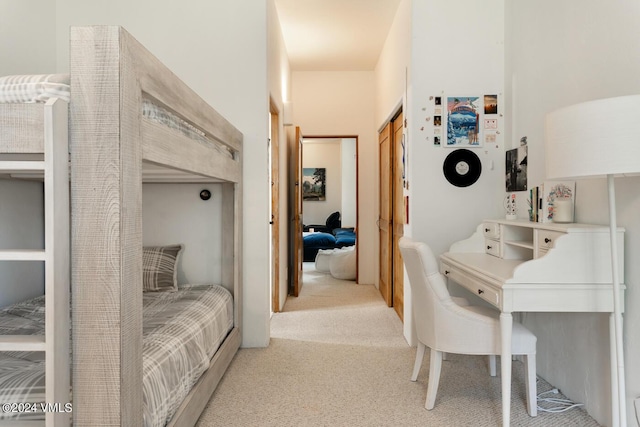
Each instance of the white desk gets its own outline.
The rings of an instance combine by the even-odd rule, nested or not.
[[[512,312],[613,312],[613,299],[609,231],[607,226],[576,224],[535,223],[521,220],[488,220],[481,224],[470,238],[453,244],[448,252],[441,256],[441,272],[450,279],[477,295],[500,310],[501,344],[502,406],[503,426],[509,426],[510,421]],[[619,281],[624,282],[623,244],[624,230],[618,229]],[[617,384],[616,375],[611,376],[613,408],[617,408]],[[615,357],[612,357],[612,373],[616,370]],[[624,304],[624,286],[621,286],[621,300]],[[611,333],[612,348],[616,348],[614,337]],[[610,314],[611,326],[614,320]]]

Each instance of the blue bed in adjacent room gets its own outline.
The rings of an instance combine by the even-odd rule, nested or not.
[[[338,248],[355,245],[356,241],[356,234],[354,229],[348,228],[342,228],[338,229],[335,229],[333,234],[335,235],[336,241],[335,247]]]
[[[314,262],[319,249],[332,249],[355,245],[356,239],[356,234],[354,229],[345,229],[340,228],[333,230],[333,233],[319,232],[303,232],[303,260],[306,262]]]
[[[331,249],[335,248],[336,240],[332,234],[323,232],[303,232],[303,260],[306,262],[313,262],[317,254],[320,249]]]

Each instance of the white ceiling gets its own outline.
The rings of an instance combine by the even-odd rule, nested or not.
[[[292,71],[370,71],[374,69],[401,0],[275,0],[279,18]]]

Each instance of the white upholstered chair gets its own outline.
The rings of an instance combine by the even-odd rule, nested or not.
[[[443,357],[443,353],[478,355],[490,355],[491,375],[495,375],[495,356],[500,354],[501,341],[500,336],[499,313],[491,308],[461,304],[461,300],[450,297],[444,276],[439,272],[438,263],[430,248],[424,243],[414,241],[407,237],[401,237],[399,245],[408,274],[412,296],[412,303],[418,342],[415,364],[411,380],[416,381],[422,362],[426,347],[430,348],[430,366],[425,407],[429,410],[434,408]],[[526,388],[528,413],[532,416],[537,416],[536,387],[536,337],[521,324],[514,322],[513,326],[512,349],[513,355],[523,355],[526,368]]]

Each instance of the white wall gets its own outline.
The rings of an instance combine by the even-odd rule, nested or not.
[[[446,251],[453,242],[469,237],[482,219],[503,216],[502,199],[504,195],[504,142],[501,133],[496,143],[473,149],[482,162],[482,174],[475,184],[462,188],[451,185],[443,175],[443,162],[452,149],[433,145],[433,97],[442,96],[443,105],[447,96],[503,94],[504,67],[503,0],[492,0],[479,3],[472,0],[464,0],[454,3],[444,0],[413,1],[412,24],[413,39],[411,71],[412,75],[408,117],[409,129],[409,152],[410,218],[413,237],[428,243],[436,255]]]
[[[57,64],[60,71],[68,70],[68,34],[70,25],[112,24],[121,25],[244,134],[243,174],[244,182],[244,209],[243,222],[245,241],[243,248],[243,347],[266,346],[269,341],[270,302],[269,297],[269,210],[267,156],[269,94],[267,82],[267,0],[249,0],[241,2],[207,2],[191,0],[179,2],[168,0],[98,0],[89,2],[80,0],[57,0]]]
[[[513,109],[518,113],[512,117],[512,140],[526,134],[529,141],[529,180],[534,185],[544,180],[544,114],[560,107],[592,99],[640,93],[640,26],[640,3],[634,0],[605,3],[594,0],[557,2],[550,0],[533,2],[508,2],[506,35],[508,59],[506,81],[512,83]],[[603,314],[529,314],[525,323],[538,337],[538,372],[574,400],[584,402],[588,411],[599,423],[610,425],[610,408],[608,316]],[[638,418],[634,415],[632,399],[640,397],[640,336],[636,328],[640,323],[640,266],[637,261],[640,256],[640,178],[616,179],[618,225],[626,228],[625,243],[626,308],[624,324],[628,425],[638,426]],[[606,182],[602,179],[578,181],[576,188],[576,222],[608,224]]]
[[[44,218],[43,185],[39,182],[0,179],[0,249],[44,249]],[[0,307],[40,295],[44,294],[44,266],[42,262],[20,261],[0,261]]]
[[[294,123],[301,128],[303,135],[358,136],[359,188],[359,227],[358,232],[359,270],[359,282],[363,284],[375,284],[376,275],[370,261],[377,258],[376,246],[377,236],[377,194],[376,190],[377,164],[377,143],[376,126],[374,122],[374,108],[375,76],[373,71],[328,72],[294,71],[292,75],[292,89],[294,112]]]
[[[375,109],[375,120],[376,128],[380,129],[391,117],[396,111],[399,106],[403,106],[406,112],[406,105],[401,105],[409,83],[412,39],[411,30],[412,21],[411,17],[412,7],[412,0],[401,0],[375,69],[375,78],[376,82],[375,91],[376,96]]]
[[[15,74],[47,74],[56,72],[56,44],[54,35],[56,27],[56,2],[49,0],[0,0],[0,38],[3,42],[0,46],[0,76]]]
[[[289,255],[288,244],[289,207],[288,198],[289,190],[288,157],[286,130],[283,125],[284,121],[284,111],[283,102],[290,101],[291,83],[290,68],[274,0],[269,0],[267,6],[268,24],[267,22],[268,36],[268,82],[269,94],[279,113],[279,127],[278,131],[280,152],[279,162],[280,200],[279,212],[280,216],[280,250],[279,293],[280,299],[279,304],[281,310],[284,305],[288,292],[288,259]]]
[[[148,246],[156,246],[182,243],[184,247],[178,265],[178,284],[221,283],[221,219],[222,209],[220,184],[163,184],[147,183],[143,185],[142,202],[143,226],[143,245]],[[211,198],[205,202],[199,197],[202,189],[208,189],[211,193]]]
[[[357,205],[356,207],[357,191],[357,166],[356,168],[357,153],[356,140],[353,138],[343,138],[341,143],[342,189],[341,218],[342,227],[356,227]]]
[[[306,168],[325,168],[326,184],[326,200],[322,201],[303,201],[304,225],[314,224],[321,225],[325,224],[328,216],[337,211],[342,212],[342,181],[341,150],[340,139],[329,142],[303,142],[303,170]]]

